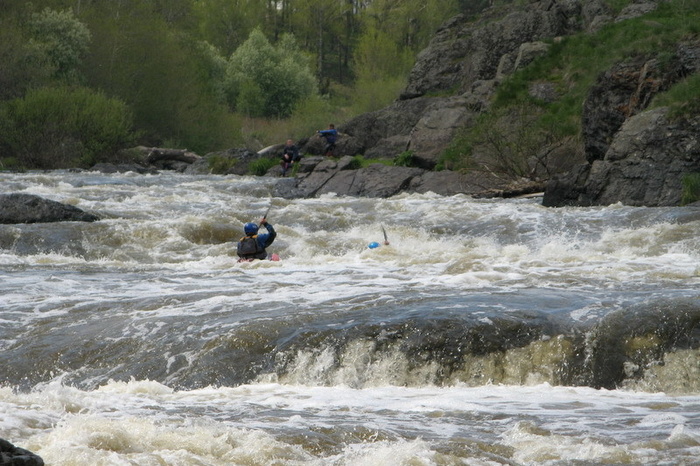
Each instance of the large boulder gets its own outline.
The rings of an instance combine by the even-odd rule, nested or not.
[[[504,56],[510,57],[513,65],[522,45],[576,32],[585,26],[582,19],[582,3],[602,3],[596,0],[590,2],[545,0],[526,3],[525,7],[508,12],[495,8],[485,13],[478,21],[474,22],[463,16],[456,16],[442,26],[425,49],[419,55],[409,77],[408,85],[401,95],[401,99],[410,99],[431,93],[447,91],[461,93],[467,92],[475,81],[495,79]]]
[[[69,221],[74,221],[91,222],[99,220],[98,216],[84,211],[74,206],[50,200],[34,195],[18,193],[11,194],[0,194],[0,224],[39,223],[43,223]]]
[[[419,98],[406,101],[398,101],[380,110],[363,114],[342,125],[341,132],[345,133],[356,140],[363,154],[388,139],[398,136],[407,137],[411,132],[420,119],[425,109],[435,102],[433,98]],[[375,153],[375,156],[383,156],[387,158],[392,158],[398,154],[392,153],[379,154]]]
[[[436,98],[426,107],[421,116],[411,131],[407,149],[412,151],[414,163],[420,168],[433,169],[438,163],[441,155],[450,144],[456,132],[463,127],[471,123],[478,116],[478,112],[471,111],[468,98],[459,96],[448,98]]]
[[[374,164],[364,168],[356,168],[353,158],[347,156],[338,160],[319,157],[306,157],[300,162],[296,176],[280,180],[275,186],[274,196],[289,198],[305,198],[332,193],[342,196],[377,197],[389,197],[402,192],[415,193],[432,193],[449,196],[457,194],[483,194],[487,192],[495,196],[503,195],[502,191],[496,192],[493,186],[501,186],[501,181],[480,173],[471,173],[465,174],[449,171],[430,171],[415,167],[405,167]]]
[[[0,466],[44,466],[44,462],[42,458],[35,454],[25,449],[17,447],[5,439],[0,439]]]
[[[351,196],[372,197],[386,198],[406,190],[413,178],[422,174],[423,170],[417,168],[388,166],[381,164],[374,164],[365,168],[353,170],[340,171],[321,187],[316,194],[334,193]]]
[[[543,199],[543,206],[575,205],[580,206],[607,205],[619,202],[627,205],[642,206],[670,206],[679,205],[682,197],[684,176],[693,173],[700,173],[700,117],[673,119],[669,117],[667,108],[658,108],[640,113],[627,120],[616,135],[603,159],[579,166],[566,175],[550,180]]]
[[[584,104],[582,119],[582,130],[587,161],[592,162],[603,158],[615,134],[627,119],[647,108],[653,97],[657,94],[666,90],[688,73],[688,67],[679,59],[661,61],[655,58],[639,57],[626,62],[616,64],[602,74],[591,88]]]
[[[369,158],[382,158],[393,159],[405,151],[413,151],[414,161],[419,168],[430,169],[435,167],[443,151],[450,143],[456,131],[472,120],[478,113],[474,108],[473,100],[467,97],[457,96],[455,97],[424,97],[397,102],[381,110],[361,115],[344,125],[342,130],[357,142],[356,149]]]

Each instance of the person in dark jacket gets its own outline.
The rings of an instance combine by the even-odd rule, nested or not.
[[[239,262],[251,261],[255,259],[267,259],[268,255],[266,250],[274,241],[277,235],[272,225],[270,225],[264,217],[259,222],[259,226],[265,226],[268,233],[258,234],[259,228],[258,224],[250,222],[244,225],[245,236],[240,239],[237,245],[237,253],[239,257]]]
[[[318,133],[326,139],[326,145],[323,154],[326,156],[333,156],[333,152],[336,146],[335,144],[337,139],[338,133],[333,124],[329,124],[329,128],[326,130],[319,130]]]
[[[293,164],[297,162],[301,159],[298,148],[296,147],[291,139],[288,139],[284,148],[282,155],[282,159],[280,163],[282,170],[282,177],[286,176],[288,169],[292,167]]]

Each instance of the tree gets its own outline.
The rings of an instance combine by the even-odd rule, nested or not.
[[[407,48],[401,47],[384,32],[377,29],[368,29],[360,38],[355,49],[354,66],[356,74],[354,108],[357,112],[374,111],[394,101],[406,83],[406,77],[413,62],[413,56]]]
[[[227,56],[237,49],[246,39],[255,27],[267,27],[266,19],[267,19],[265,2],[258,0],[208,0],[195,2],[193,9],[198,20],[199,37],[213,45]]]
[[[43,85],[50,81],[56,70],[55,66],[44,52],[30,42],[28,33],[12,18],[1,18],[0,23],[0,70],[0,101],[20,97],[29,89]]]
[[[285,33],[276,48],[271,44],[260,29],[255,28],[249,37],[230,57],[227,78],[227,88],[230,106],[250,116],[281,117],[289,116],[297,103],[304,98],[310,96],[317,91],[314,77],[306,63],[306,59],[299,49],[293,37]]]
[[[87,26],[74,17],[72,11],[68,10],[59,12],[46,8],[40,13],[32,14],[30,25],[33,45],[44,52],[55,67],[55,77],[70,82],[77,82],[79,73],[78,69],[85,54],[88,50],[90,44],[91,36]]]
[[[228,146],[235,140],[238,128],[232,126],[226,107],[218,102],[217,91],[211,79],[217,73],[209,52],[204,50],[189,36],[173,31],[159,15],[137,2],[128,7],[110,2],[108,6],[102,5],[85,11],[84,16],[94,34],[94,43],[83,69],[90,85],[124,101],[133,109],[135,126],[140,130],[142,144],[182,147],[202,153]]]

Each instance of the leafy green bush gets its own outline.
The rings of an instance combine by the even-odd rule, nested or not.
[[[348,167],[350,169],[359,169],[363,167],[365,159],[362,155],[357,155],[355,156],[354,156],[350,163]]]
[[[89,167],[98,162],[109,161],[116,151],[133,143],[132,122],[131,112],[122,101],[107,98],[104,94],[85,88],[60,87],[56,88],[43,88],[29,92],[25,97],[7,102],[0,110],[0,143],[11,157],[15,157],[19,163],[28,168],[50,169],[70,167]]]
[[[115,2],[99,3],[86,2],[80,16],[89,26],[93,36],[93,43],[81,69],[90,87],[100,89],[127,103],[132,110],[135,127],[140,130],[139,141],[141,145],[180,147],[202,154],[231,147],[241,141],[237,116],[229,114],[227,106],[221,103],[221,87],[211,81],[222,74],[221,64],[212,49],[206,49],[179,31],[174,30],[152,11],[150,2]]]
[[[224,174],[228,172],[236,163],[236,159],[217,155],[215,155],[208,158],[208,165],[211,173],[216,174]]]
[[[414,155],[414,151],[408,150],[398,155],[394,158],[393,163],[395,166],[399,166],[410,167],[414,166],[414,161],[413,159]]]
[[[276,47],[271,44],[260,29],[254,29],[248,39],[230,56],[226,86],[230,106],[249,116],[284,117],[289,116],[299,101],[316,93],[316,80],[307,63],[307,58],[300,52],[292,35],[284,35]]]
[[[248,171],[252,174],[256,176],[262,176],[266,174],[268,170],[277,164],[277,162],[275,159],[265,158],[260,158],[250,163],[248,167]]]
[[[0,157],[0,170],[13,170],[20,169],[21,167],[17,160],[13,157]]]
[[[19,20],[12,18],[4,18],[0,16],[0,61],[2,65],[0,69],[0,100],[7,100],[20,97],[29,89],[42,86],[51,80],[56,70],[55,65],[51,63],[45,52],[29,39],[29,34],[24,29]]]
[[[683,186],[683,190],[681,200],[681,205],[686,205],[695,202],[700,201],[700,173],[693,173],[685,176],[682,182]]]

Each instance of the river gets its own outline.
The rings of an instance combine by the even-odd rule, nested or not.
[[[101,221],[0,226],[0,437],[40,455],[49,465],[495,465],[700,464],[700,208],[627,207],[543,208],[540,199],[478,200],[462,195],[405,194],[386,199],[337,197],[288,200],[271,196],[276,178],[81,173],[59,171],[0,174],[0,192],[32,193],[100,215]],[[279,237],[268,250],[282,256],[279,262],[236,263],[235,246],[245,222],[258,220],[267,211]],[[368,243],[383,240],[383,227],[391,244],[370,250]]]

